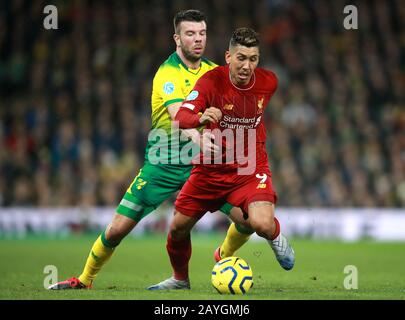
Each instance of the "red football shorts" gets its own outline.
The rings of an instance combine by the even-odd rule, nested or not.
[[[240,207],[247,214],[249,203],[256,201],[268,201],[276,204],[277,200],[277,195],[273,188],[271,176],[271,172],[267,166],[257,167],[255,173],[251,175],[237,175],[237,169],[232,169],[227,171],[215,169],[205,166],[196,166],[192,170],[189,178],[184,185],[179,194],[175,202],[175,206],[176,210],[185,215],[199,219],[208,211],[213,212],[218,210],[227,202],[236,207]]]

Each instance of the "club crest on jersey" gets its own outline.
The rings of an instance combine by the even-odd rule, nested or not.
[[[164,92],[169,95],[170,94],[174,92],[175,87],[173,83],[171,82],[166,82],[163,87]]]
[[[261,114],[263,113],[263,109],[264,97],[262,97],[258,102],[257,106],[258,108],[258,113]]]
[[[190,92],[186,99],[186,100],[190,101],[194,100],[198,97],[199,93],[198,91],[194,90]]]
[[[135,184],[137,189],[140,190],[146,185],[147,181],[143,180],[142,178],[138,178]]]

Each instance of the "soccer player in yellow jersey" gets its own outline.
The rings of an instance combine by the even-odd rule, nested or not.
[[[184,163],[184,158],[190,158],[181,153],[185,150],[198,151],[188,146],[195,143],[200,144],[200,139],[206,139],[194,129],[182,131],[181,134],[189,139],[180,138],[180,131],[171,123],[186,96],[193,95],[191,90],[198,79],[206,72],[216,67],[214,63],[202,57],[206,44],[206,20],[204,14],[197,10],[187,10],[176,13],[174,20],[176,51],[160,66],[153,80],[152,99],[152,128],[147,145],[144,164],[123,197],[111,222],[93,244],[82,273],[78,278],[73,277],[65,281],[59,282],[48,288],[55,290],[91,288],[93,281],[105,262],[109,259],[120,242],[137,224],[140,220],[154,210],[164,201],[181,188],[188,178],[192,167],[191,161]],[[219,253],[223,257],[229,256],[246,242],[253,231],[242,227],[243,222],[241,210],[226,203],[220,210],[240,224],[232,223]],[[173,289],[189,289],[188,283],[179,283],[174,284]],[[210,150],[214,150],[215,146],[207,139],[201,146]]]

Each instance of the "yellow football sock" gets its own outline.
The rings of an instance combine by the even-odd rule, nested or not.
[[[229,257],[234,255],[234,253],[248,241],[253,231],[245,229],[239,226],[237,227],[233,222],[228,229],[226,237],[221,247],[220,252],[221,258]]]
[[[79,277],[80,282],[87,286],[91,285],[94,279],[102,267],[105,263],[110,258],[114,251],[115,247],[111,247],[107,240],[105,238],[104,231],[97,239],[94,243],[86,262],[84,269],[82,273]]]

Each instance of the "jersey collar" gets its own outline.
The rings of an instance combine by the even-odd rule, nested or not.
[[[187,66],[182,60],[177,53],[178,52],[174,52],[174,55],[173,53],[176,62],[182,66],[185,70],[195,75],[197,75],[200,71],[202,67],[202,58],[200,61],[200,67],[197,69],[191,69],[187,67]]]

